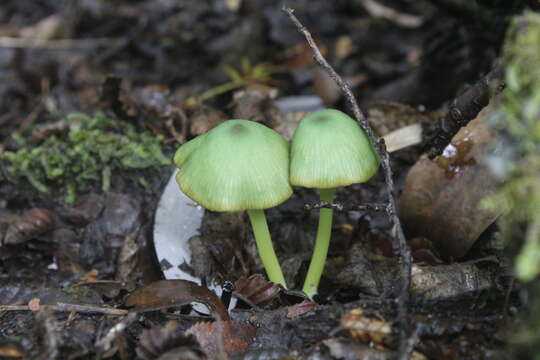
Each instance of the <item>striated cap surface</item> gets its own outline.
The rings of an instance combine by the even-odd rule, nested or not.
[[[291,148],[290,183],[295,186],[301,186],[311,188],[332,188],[364,182],[370,179],[377,171],[379,164],[378,156],[368,137],[355,121],[345,113],[332,109],[325,109],[310,114],[301,121],[292,139]]]
[[[246,120],[227,120],[210,131],[182,145],[177,151],[174,157],[174,162],[180,169],[176,179],[182,191],[189,197],[208,209],[215,211],[240,211],[250,209],[266,209],[280,204],[291,196],[292,189],[289,183],[289,144],[275,131],[261,124]]]

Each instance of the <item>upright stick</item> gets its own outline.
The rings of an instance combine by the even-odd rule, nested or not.
[[[388,193],[388,204],[386,211],[392,224],[392,244],[394,253],[398,255],[401,273],[400,289],[397,301],[398,305],[398,318],[400,326],[399,339],[399,359],[408,359],[409,355],[408,342],[409,328],[408,313],[409,288],[411,280],[411,267],[412,263],[411,254],[403,232],[400,220],[397,213],[392,172],[389,162],[389,156],[383,139],[379,140],[374,134],[359,106],[348,85],[336,72],[328,63],[321,53],[310,33],[293,14],[294,10],[283,6],[282,10],[287,13],[289,17],[304,36],[313,52],[315,61],[321,66],[338,85],[344,93],[356,119],[361,127],[369,137],[375,146],[380,157]]]

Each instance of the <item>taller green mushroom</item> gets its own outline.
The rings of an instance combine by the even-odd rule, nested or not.
[[[276,132],[261,124],[246,120],[227,120],[208,132],[187,142],[178,149],[174,157],[174,162],[179,169],[176,179],[182,191],[189,197],[209,210],[222,212],[247,210],[252,226],[259,254],[270,281],[286,286],[280,266],[274,251],[265,215],[264,209],[276,206],[289,198],[293,192],[289,182],[289,144]]]
[[[329,203],[333,201],[335,188],[368,181],[377,171],[379,164],[378,156],[368,137],[355,121],[343,112],[332,109],[325,109],[310,114],[301,121],[293,136],[291,148],[290,181],[291,185],[320,189],[320,199]],[[314,251],[304,284],[303,291],[311,297],[317,293],[318,285],[323,272],[330,241],[332,225],[333,209],[323,208],[320,212],[319,221]]]

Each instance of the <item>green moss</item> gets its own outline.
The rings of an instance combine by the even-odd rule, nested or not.
[[[516,18],[508,31],[504,51],[504,57],[506,65],[506,79],[507,87],[504,92],[500,109],[489,119],[498,131],[503,142],[498,154],[489,160],[501,182],[498,194],[486,201],[487,206],[507,208],[507,214],[500,220],[504,238],[511,247],[518,245],[520,249],[515,261],[516,275],[523,281],[533,280],[540,272],[540,64],[540,14],[531,12]]]
[[[509,30],[505,41],[504,54],[507,87],[502,94],[501,105],[498,111],[489,119],[498,133],[501,143],[495,156],[487,160],[500,182],[498,193],[485,201],[487,205],[493,207],[503,207],[508,211],[500,218],[501,234],[511,254],[516,254],[514,261],[515,274],[521,280],[525,282],[529,300],[521,315],[515,318],[516,322],[509,340],[512,345],[513,358],[540,359],[540,280],[538,276],[540,272],[540,13],[529,12],[515,18]]]
[[[17,151],[7,151],[0,155],[0,159],[7,162],[7,168],[14,181],[26,181],[42,194],[50,194],[52,189],[61,189],[65,194],[66,203],[74,203],[77,192],[85,191],[98,183],[103,191],[108,191],[114,181],[114,174],[119,170],[132,171],[170,164],[170,160],[162,153],[161,138],[148,132],[137,132],[133,126],[124,122],[107,118],[101,113],[96,113],[93,117],[82,114],[71,114],[64,120],[68,126],[63,133],[50,136],[40,144],[33,143],[30,139],[15,135],[13,139],[17,147]]]

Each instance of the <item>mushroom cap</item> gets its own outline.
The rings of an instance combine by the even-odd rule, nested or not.
[[[275,131],[261,124],[246,120],[227,120],[208,132],[182,145],[177,151],[174,157],[174,162],[180,169],[176,177],[177,182],[184,193],[196,202],[213,211],[239,211],[251,209],[266,209],[280,204],[291,196],[292,189],[289,183],[289,144]]]
[[[291,147],[290,184],[311,188],[333,188],[367,181],[376,173],[379,165],[379,158],[369,138],[355,121],[345,113],[332,109],[326,109],[311,113],[301,121],[292,138]]]

